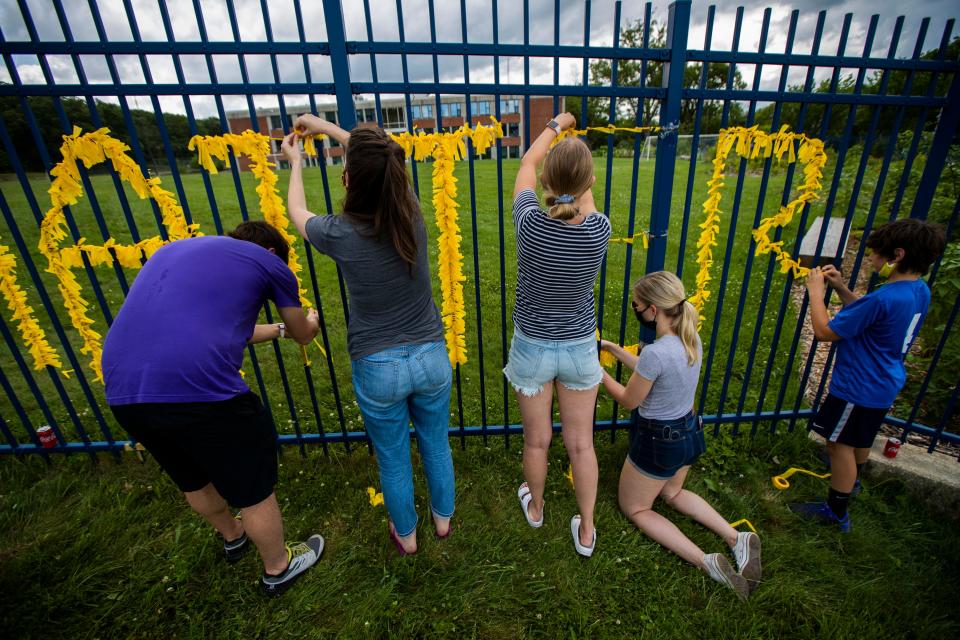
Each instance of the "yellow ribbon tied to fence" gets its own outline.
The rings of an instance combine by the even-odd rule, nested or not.
[[[720,206],[724,184],[724,170],[728,156],[733,150],[743,159],[772,158],[789,163],[803,162],[804,182],[800,185],[798,196],[780,208],[777,214],[763,219],[752,233],[756,245],[755,256],[773,253],[780,264],[781,273],[791,273],[795,279],[805,277],[809,271],[784,251],[781,242],[773,242],[769,236],[769,231],[790,224],[796,211],[817,198],[822,186],[823,169],[827,159],[822,140],[791,132],[788,125],[783,125],[777,133],[762,132],[756,127],[734,127],[721,130],[717,142],[712,175],[708,183],[708,196],[703,205],[704,219],[699,226],[701,230],[697,243],[697,261],[699,268],[696,278],[694,295],[689,299],[702,317],[702,308],[710,296],[709,284],[711,280],[710,269],[713,263],[713,252],[720,229]]]
[[[60,356],[47,340],[44,332],[33,314],[33,309],[28,303],[26,294],[17,283],[16,276],[16,263],[15,256],[9,253],[8,247],[0,245],[0,291],[7,303],[8,310],[12,312],[12,318],[16,323],[21,336],[33,360],[34,369],[41,370],[47,366],[51,366],[58,369],[62,367]]]

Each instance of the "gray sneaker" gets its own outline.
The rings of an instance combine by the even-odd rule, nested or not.
[[[261,578],[261,588],[268,597],[276,597],[285,592],[293,583],[299,577],[317,562],[324,548],[324,538],[319,534],[314,534],[304,542],[291,546],[287,545],[288,561],[288,567],[282,574],[271,576],[264,573]]]
[[[738,571],[747,581],[751,592],[758,587],[761,579],[761,542],[759,536],[752,532],[739,532],[736,543],[732,549]]]
[[[729,587],[734,590],[740,599],[745,601],[749,595],[749,587],[745,578],[736,572],[730,564],[726,557],[717,553],[704,555],[704,564],[709,575],[716,581]]]

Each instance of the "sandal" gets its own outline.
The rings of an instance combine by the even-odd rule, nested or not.
[[[543,523],[543,513],[541,513],[541,518],[538,520],[533,520],[530,516],[528,510],[529,505],[532,500],[532,495],[528,485],[525,481],[518,489],[518,497],[526,520],[529,525],[534,528],[540,528]]]
[[[404,547],[393,523],[389,521],[389,533],[390,537],[394,543],[400,556],[416,555],[416,551],[408,552]]]
[[[579,531],[581,522],[581,516],[578,514],[571,519],[571,531],[577,553],[584,557],[591,557],[595,547],[597,534],[595,528],[593,534],[592,542],[589,547],[582,545],[580,541]]]

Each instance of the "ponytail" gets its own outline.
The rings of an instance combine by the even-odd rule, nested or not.
[[[691,366],[695,363],[698,357],[698,350],[697,346],[698,338],[697,330],[698,314],[695,307],[685,299],[680,303],[678,315],[673,318],[673,325],[674,330],[683,343],[687,357],[688,365]]]
[[[417,242],[417,222],[423,219],[418,203],[413,193],[406,167],[403,149],[384,132],[376,128],[359,128],[351,132],[348,144],[345,171],[348,175],[347,192],[343,205],[344,215],[361,224],[369,231],[369,235],[390,241],[412,276],[419,249]]]
[[[552,219],[567,220],[575,218],[580,212],[579,208],[573,205],[574,200],[591,188],[594,179],[592,154],[588,146],[577,137],[569,137],[559,141],[548,153],[544,162],[541,181],[546,190],[545,201],[548,207],[548,214]]]

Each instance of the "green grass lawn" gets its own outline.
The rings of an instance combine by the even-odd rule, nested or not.
[[[706,307],[703,334],[705,353],[715,344],[704,414],[720,411],[722,385],[729,385],[722,403],[723,412],[736,411],[742,388],[746,390],[745,412],[757,410],[765,367],[771,363],[769,388],[761,409],[774,410],[779,390],[786,385],[786,408],[791,409],[796,395],[798,362],[789,370],[786,356],[797,319],[791,302],[783,309],[783,330],[777,345],[771,342],[779,314],[785,277],[774,271],[770,297],[764,308],[760,304],[768,258],[755,260],[750,277],[744,277],[751,231],[756,216],[761,174],[748,171],[743,183],[737,223],[732,238],[728,280],[723,284],[724,307],[718,316],[716,306],[721,290],[721,272],[733,208],[736,173],[730,175],[723,205],[723,226],[714,269],[713,297]],[[469,362],[460,371],[460,391],[452,411],[455,426],[514,423],[520,420],[511,392],[504,403],[504,331],[510,337],[516,268],[515,245],[510,212],[512,186],[519,160],[503,162],[504,241],[501,245],[496,162],[475,162],[476,223],[471,219],[469,163],[457,164],[465,262]],[[360,429],[359,415],[353,406],[343,308],[335,267],[330,259],[310,251],[316,279],[306,284],[311,299],[318,294],[326,320],[336,378],[347,411],[341,424],[333,398],[330,372],[315,350],[312,374],[318,409],[315,413],[295,345],[281,345],[293,406],[287,402],[273,348],[267,344],[257,348],[264,384],[281,432],[293,433],[296,420],[303,431]],[[596,288],[605,338],[617,340],[624,321],[626,343],[636,342],[639,328],[625,302],[625,291],[645,270],[646,255],[640,245],[611,244],[605,270]],[[615,158],[611,164],[609,210],[616,237],[627,236],[631,206],[635,212],[634,230],[648,229],[654,163],[642,161],[636,173],[637,199],[630,203],[633,159]],[[0,181],[0,187],[40,271],[46,263],[35,249],[40,230],[19,182],[11,175]],[[131,240],[127,220],[111,178],[104,174],[91,177],[97,204],[104,214],[110,234],[123,242]],[[683,266],[683,277],[689,289],[693,285],[700,204],[705,199],[708,162],[698,166],[691,201],[691,222]],[[241,222],[240,199],[230,171],[210,176],[210,186],[224,230]],[[181,176],[189,212],[204,233],[216,233],[214,217],[200,173]],[[667,268],[676,270],[689,165],[679,162],[677,168],[667,252]],[[33,424],[45,424],[37,402],[5,350],[0,365]],[[72,439],[77,433],[47,374],[33,374],[56,419]],[[112,267],[94,269],[109,314],[116,314],[124,295]],[[141,201],[127,188],[130,215],[143,237],[157,233],[157,224],[149,201]],[[91,210],[91,198],[85,197],[72,210],[80,234],[93,244],[103,238]],[[93,439],[103,439],[75,378],[63,382],[67,394],[78,406],[79,419]],[[307,202],[318,213],[327,213],[319,168],[306,171]],[[104,334],[108,324],[88,276],[78,273],[97,330]],[[435,258],[435,230],[429,193],[429,165],[418,166],[423,208],[431,230],[431,254]],[[783,188],[784,172],[773,171],[762,206],[764,216],[776,211]],[[250,217],[260,217],[251,174],[240,175],[241,192]],[[36,175],[29,183],[42,213],[49,205],[48,178]],[[607,161],[597,158],[596,200],[604,207],[607,200]],[[334,211],[342,198],[339,166],[328,169]],[[763,322],[752,368],[747,366],[755,323]],[[32,292],[29,299],[45,326],[51,326],[38,296]],[[598,420],[613,417],[612,405],[605,397],[598,406]],[[734,322],[745,280],[748,284],[743,296],[745,312],[739,327]],[[44,285],[59,305],[55,281],[43,272]],[[18,277],[28,291],[33,290],[27,270],[21,267]],[[298,242],[305,278],[311,278],[303,245]],[[13,245],[10,231],[0,222],[2,242]],[[12,414],[7,417],[20,438],[24,430]],[[252,386],[258,388],[249,361],[244,367]],[[174,179],[163,176],[164,187],[176,193]],[[285,196],[287,172],[280,171],[280,191]],[[74,329],[66,327],[75,351],[79,351]],[[784,236],[791,242],[798,231],[790,228]],[[716,339],[711,333],[715,316],[719,318]],[[137,273],[128,270],[123,276],[130,283]],[[102,400],[100,385],[93,384],[94,393]],[[506,327],[501,320],[501,306],[505,307]],[[51,330],[48,337],[57,345],[56,334]],[[78,353],[85,371],[88,359]],[[627,269],[627,254],[632,252],[632,264]],[[483,371],[480,365],[482,329]],[[504,273],[500,266],[501,251],[504,257]]]
[[[328,542],[321,561],[281,598],[267,601],[258,591],[259,561],[253,552],[235,566],[223,561],[218,536],[187,508],[179,493],[153,462],[93,465],[85,456],[58,457],[50,467],[37,457],[0,460],[0,624],[9,638],[413,638],[721,638],[944,639],[960,635],[957,607],[959,562],[957,523],[929,511],[915,492],[898,480],[870,478],[852,506],[853,532],[846,536],[801,521],[786,509],[786,501],[819,498],[827,488],[823,481],[795,475],[791,488],[781,494],[771,487],[770,476],[793,464],[819,470],[812,443],[799,432],[772,437],[708,439],[709,453],[694,467],[689,485],[732,521],[746,516],[758,529],[763,541],[764,582],[747,603],[640,534],[617,509],[615,492],[627,445],[622,433],[614,445],[598,437],[601,475],[597,509],[598,549],[589,561],[575,555],[567,524],[577,505],[566,478],[567,458],[558,442],[551,451],[544,528],[530,530],[519,511],[515,491],[521,479],[520,449],[470,440],[466,449],[453,452],[458,484],[453,536],[446,541],[433,540],[430,525],[420,522],[421,551],[414,557],[400,558],[388,538],[385,508],[369,506],[365,488],[379,485],[375,460],[362,452],[347,456],[336,446],[328,459],[314,449],[305,460],[288,449],[283,457],[278,491],[290,540],[320,531]],[[658,506],[707,552],[722,551],[722,541],[701,527]],[[427,515],[425,481],[417,471],[416,487],[420,517]]]

